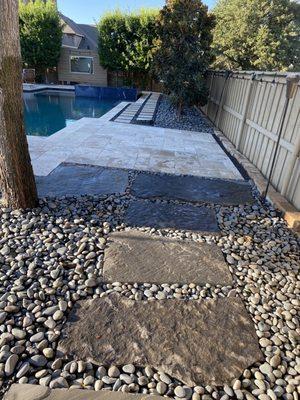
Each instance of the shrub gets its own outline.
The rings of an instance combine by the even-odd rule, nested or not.
[[[210,47],[212,39],[212,29],[214,25],[214,17],[208,13],[207,7],[200,0],[169,0],[160,12],[157,25],[158,38],[154,52],[153,69],[155,75],[161,80],[178,108],[178,112],[181,113],[182,106],[185,104],[190,106],[196,104],[204,105],[206,103],[208,91],[205,85],[204,73],[212,60]]]
[[[285,70],[295,67],[299,62],[299,48],[300,44],[299,39],[299,9],[300,5],[289,0],[246,0],[219,0],[214,10],[213,10],[216,17],[216,26],[214,30],[214,35],[213,46],[216,56],[214,67],[232,69],[257,70]]]
[[[102,17],[98,25],[99,35],[99,53],[100,63],[106,68],[112,71],[119,71],[130,72],[147,75],[149,72],[152,60],[152,54],[153,42],[156,37],[156,19],[159,11],[153,9],[143,9],[134,13],[123,13],[118,10],[107,13]]]
[[[20,1],[19,6],[20,28],[20,38],[23,63],[30,68],[35,68],[36,72],[38,78],[42,79],[45,75],[46,70],[57,66],[60,55],[62,36],[62,28],[58,12],[55,6],[51,0],[45,2],[40,0],[30,1],[26,4]]]

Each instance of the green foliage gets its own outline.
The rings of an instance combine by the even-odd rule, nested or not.
[[[154,73],[163,83],[166,89],[177,106],[180,113],[183,103],[190,106],[196,104],[204,105],[207,100],[207,90],[203,76],[205,71],[212,60],[210,48],[212,37],[212,29],[214,25],[214,18],[208,12],[207,7],[199,0],[168,0],[167,3],[160,12],[157,29],[159,38],[156,43],[156,47],[154,51],[153,69]]]
[[[216,17],[216,26],[214,32],[213,46],[216,56],[214,67],[230,69],[259,70],[286,70],[292,68],[299,63],[299,5],[289,0],[219,0],[213,11]],[[298,11],[298,23],[296,16]]]
[[[60,56],[61,43],[62,39],[62,27],[57,9],[51,0],[45,2],[41,0],[37,0],[24,4],[21,0],[19,4],[20,30],[20,39],[23,63],[30,68],[35,68],[38,76],[43,77],[47,68],[51,68],[56,67]]]
[[[153,46],[153,41],[156,36],[155,22],[157,17],[158,11],[154,9],[143,9],[134,13],[123,13],[118,10],[105,14],[98,24],[99,36],[99,52],[100,62],[104,67],[113,71],[126,71],[144,73],[149,71],[152,59],[152,55],[151,50]]]

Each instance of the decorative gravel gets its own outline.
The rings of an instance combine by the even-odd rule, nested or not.
[[[154,126],[165,128],[168,128],[184,130],[197,131],[207,133],[213,133],[213,129],[206,117],[199,112],[195,107],[184,107],[180,116],[177,115],[177,111],[175,107],[171,104],[167,97],[168,96],[163,96],[160,101],[155,119]]]
[[[299,393],[300,360],[298,343],[300,338],[299,323],[300,300],[299,265],[299,241],[273,209],[258,202],[251,206],[228,207],[214,206],[222,233],[221,237],[203,236],[190,232],[169,230],[142,229],[156,235],[161,235],[218,244],[224,253],[234,280],[233,286],[222,287],[209,285],[199,286],[192,283],[185,285],[166,285],[114,283],[105,285],[100,281],[104,251],[109,233],[113,230],[124,230],[122,223],[123,212],[131,196],[127,194],[123,196],[84,197],[41,201],[39,208],[29,211],[13,211],[4,208],[0,209],[0,381],[2,392],[6,391],[12,382],[41,384],[54,388],[69,387],[99,390],[104,389],[136,393],[154,393],[182,399],[204,400],[215,399],[251,399],[270,400],[276,399],[297,400]],[[150,366],[142,368],[133,365],[117,366],[96,366],[84,360],[68,359],[56,349],[60,333],[70,310],[78,300],[106,295],[114,290],[132,299],[155,301],[166,298],[200,299],[229,296],[240,296],[253,319],[261,348],[265,356],[265,362],[246,369],[240,378],[223,387],[201,386],[187,387],[161,371],[156,371]]]

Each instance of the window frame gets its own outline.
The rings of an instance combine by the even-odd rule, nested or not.
[[[70,73],[75,74],[92,75],[94,75],[94,58],[93,56],[75,55],[70,55],[69,58]],[[92,73],[90,72],[78,72],[72,71],[72,58],[84,58],[92,60]]]

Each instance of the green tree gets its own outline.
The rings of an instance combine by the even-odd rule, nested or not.
[[[214,17],[208,13],[207,7],[199,0],[168,0],[167,3],[160,12],[158,20],[158,34],[159,38],[156,43],[156,47],[154,51],[153,70],[156,77],[163,82],[164,86],[169,93],[171,98],[178,108],[178,112],[181,113],[182,106],[185,104],[190,106],[196,104],[204,105],[206,103],[208,91],[205,85],[204,73],[212,60],[210,47],[212,39],[212,29],[214,25]]]
[[[253,70],[251,69],[266,70],[286,70],[294,67],[299,61],[299,20],[298,23],[295,15],[297,8],[295,4],[289,0],[219,0],[213,11],[216,17],[216,26],[214,30],[214,34],[213,47],[215,52],[216,58],[214,66],[219,68]]]
[[[51,0],[45,2],[40,0],[30,1],[26,4],[20,1],[19,6],[20,30],[20,38],[23,63],[30,68],[35,68],[38,79],[44,79],[47,68],[52,68],[57,66],[60,55],[61,44],[62,40],[62,26],[56,6]]]
[[[159,11],[153,9],[143,9],[134,13],[123,13],[118,10],[107,13],[102,17],[98,25],[99,35],[99,53],[100,63],[106,68],[112,71],[116,71],[133,72],[141,74],[148,75],[152,60],[152,54],[153,42],[156,37],[156,19]]]

